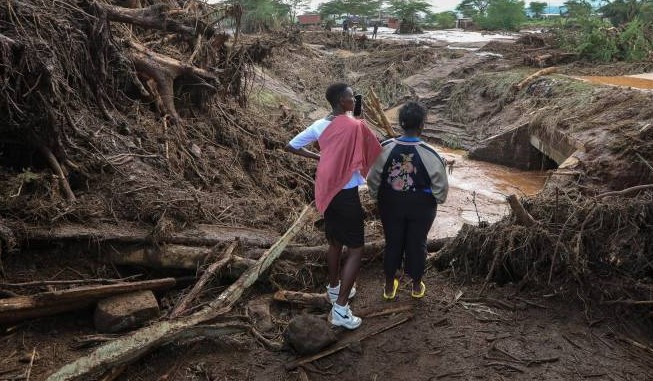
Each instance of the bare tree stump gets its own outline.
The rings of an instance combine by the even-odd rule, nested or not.
[[[529,227],[536,225],[537,223],[533,217],[526,211],[515,195],[510,195],[506,198],[512,210],[516,217],[516,222],[520,225],[524,226]]]

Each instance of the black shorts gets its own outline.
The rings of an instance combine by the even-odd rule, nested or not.
[[[326,238],[329,243],[342,244],[351,248],[357,248],[364,245],[364,218],[363,211],[357,187],[341,190],[332,200],[324,213]]]

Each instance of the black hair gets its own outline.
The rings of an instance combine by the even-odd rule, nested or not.
[[[341,98],[343,94],[349,86],[348,84],[344,83],[334,83],[327,88],[326,93],[326,98],[334,110],[338,106]]]
[[[422,126],[426,118],[426,111],[425,107],[418,103],[413,101],[409,101],[400,108],[399,113],[399,121],[401,128],[405,131],[418,131]]]

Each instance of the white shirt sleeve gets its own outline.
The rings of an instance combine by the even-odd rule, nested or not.
[[[316,121],[308,127],[293,138],[288,144],[295,149],[299,149],[316,141],[317,141],[324,130],[330,123],[330,121],[325,119],[321,119]]]

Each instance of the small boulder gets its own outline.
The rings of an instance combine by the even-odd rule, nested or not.
[[[143,290],[111,297],[100,301],[97,305],[94,316],[94,321],[96,329],[101,332],[112,333],[128,330],[137,327],[150,320],[159,316],[160,312],[159,305],[152,291],[148,290]]]
[[[331,329],[326,320],[312,315],[302,315],[293,318],[284,332],[284,336],[285,342],[299,354],[304,355],[314,354],[337,341],[336,335]]]

